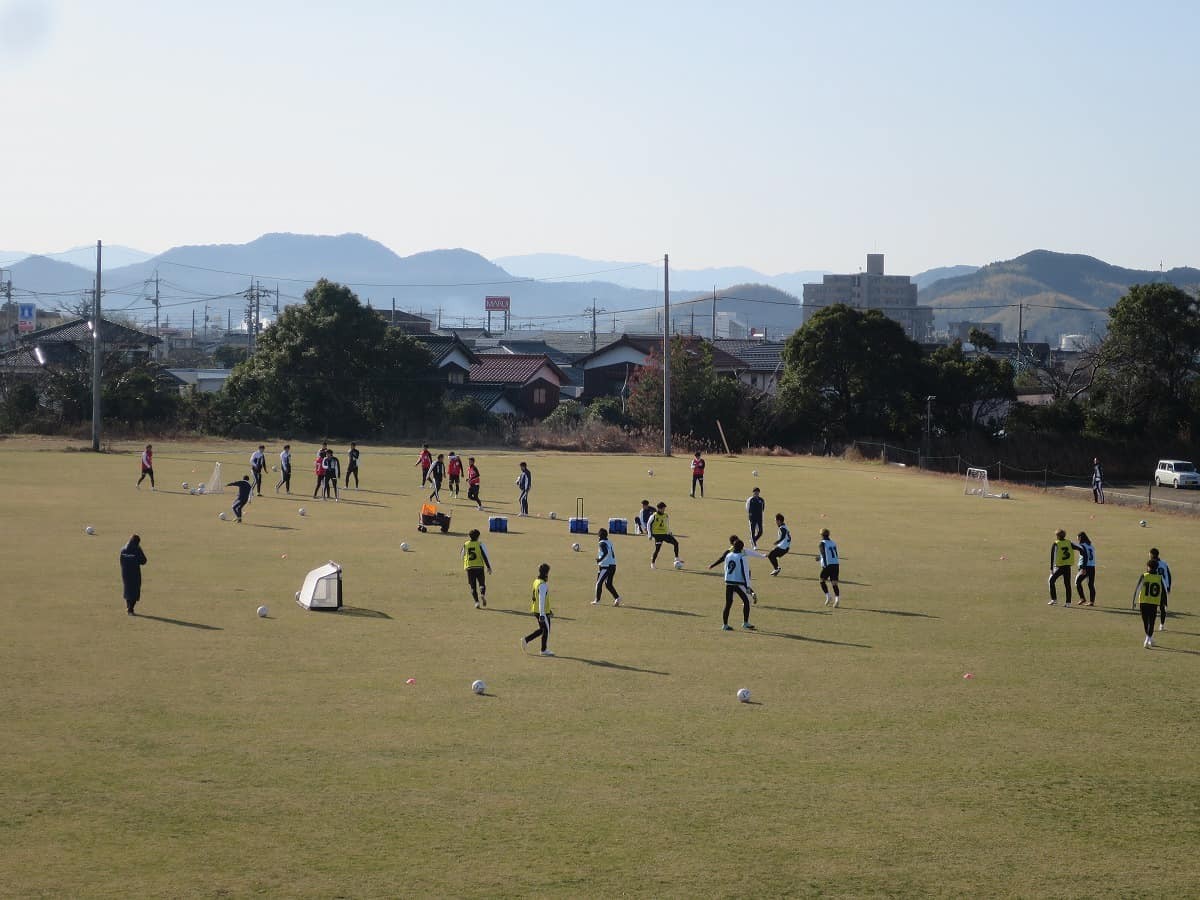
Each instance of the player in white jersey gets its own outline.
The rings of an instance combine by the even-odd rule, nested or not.
[[[620,606],[620,597],[613,584],[616,568],[616,562],[615,551],[606,528],[600,528],[598,532],[597,564],[598,570],[595,585],[595,596],[592,604],[597,606],[600,602],[602,589],[606,589],[613,596],[613,606]]]
[[[750,601],[748,593],[751,589],[751,577],[749,563],[743,552],[745,547],[741,540],[735,538],[729,551],[724,558],[725,601],[722,630],[729,631],[733,630],[728,621],[730,611],[735,597],[741,597],[743,608],[743,629],[755,631],[755,626],[749,623],[750,611]]]
[[[284,487],[286,492],[290,495],[290,483],[292,466],[290,444],[285,444],[280,454],[280,471],[281,477],[274,488],[277,493],[280,487]]]
[[[266,464],[265,451],[265,445],[259,445],[257,449],[252,454],[250,458],[250,465],[253,482],[257,496],[262,497],[262,475],[265,469]]]
[[[1159,631],[1164,631],[1167,614],[1167,605],[1173,585],[1172,573],[1169,565],[1160,556],[1158,548],[1151,548],[1149,557],[1157,562],[1158,571],[1163,577],[1164,594],[1159,605],[1159,612],[1160,620]]]
[[[775,519],[778,531],[774,547],[766,556],[772,566],[771,576],[777,576],[780,571],[778,560],[789,552],[791,537],[789,529],[782,514],[776,514]]]
[[[1078,563],[1078,572],[1075,579],[1075,587],[1080,599],[1080,606],[1084,605],[1094,606],[1096,597],[1095,583],[1096,561],[1095,549],[1086,532],[1080,531],[1078,535],[1078,544],[1072,544],[1072,548],[1079,554]],[[1085,605],[1083,585],[1086,581],[1089,591],[1089,600]]]
[[[820,587],[825,596],[825,606],[839,607],[840,597],[839,579],[840,571],[840,559],[836,543],[830,537],[830,532],[827,528],[820,531],[821,539],[819,544],[818,559],[821,566],[820,576]],[[832,594],[831,596],[828,583],[832,583]]]

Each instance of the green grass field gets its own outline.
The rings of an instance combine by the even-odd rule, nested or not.
[[[415,532],[421,495],[413,450],[365,448],[362,489],[338,504],[311,501],[311,446],[295,446],[297,495],[256,499],[241,526],[216,518],[232,498],[188,496],[179,483],[203,481],[219,458],[229,481],[245,472],[251,445],[157,445],[158,492],[136,491],[137,447],[102,455],[69,451],[64,442],[16,439],[0,442],[2,545],[0,895],[61,897],[243,896],[318,897],[477,896],[1194,896],[1200,868],[1200,772],[1198,768],[1200,621],[1191,600],[1200,523],[1014,489],[1011,502],[963,497],[961,480],[832,459],[712,458],[706,500],[689,500],[688,453],[676,458],[480,453],[485,503],[498,514],[514,513],[516,460],[528,459],[534,474],[533,519],[510,518],[510,534],[484,536],[495,563],[487,611],[473,609],[457,553],[467,529],[487,523],[468,503],[450,503],[453,536]],[[743,500],[755,484],[792,525],[796,545],[779,579],[755,561],[757,634],[719,631],[723,583],[705,568],[745,526]],[[590,606],[596,528],[611,516],[632,517],[641,497],[667,501],[687,569],[650,571],[645,539],[615,537],[624,607]],[[1048,548],[1055,528],[1090,532],[1099,554],[1097,609],[1046,607]],[[1179,587],[1160,648],[1148,652],[1129,596],[1152,542],[1172,564]],[[540,561],[552,563],[555,660],[522,654],[530,582]],[[345,612],[307,613],[293,602],[306,570],[331,558],[345,566]],[[819,527],[830,527],[844,555],[842,608],[824,608],[812,556]],[[139,618],[125,616],[116,553],[135,530],[149,557]],[[582,494],[594,532],[574,554],[565,520]],[[472,679],[486,679],[488,696],[471,694]],[[735,702],[739,687],[753,691],[753,704]]]

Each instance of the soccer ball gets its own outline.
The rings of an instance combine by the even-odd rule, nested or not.
[[[407,552],[411,548],[407,542],[401,542],[400,547],[401,551]]]
[[[206,490],[206,487],[204,483],[200,483],[197,488],[197,494],[204,494]]]
[[[227,518],[226,513],[222,511],[222,512],[218,513],[218,518],[224,522]]]
[[[573,543],[571,546],[572,550],[576,552],[579,552],[581,548],[579,543]]]
[[[756,478],[760,475],[759,474],[758,470],[753,470],[752,472],[752,476]]]
[[[999,496],[1000,496],[1000,499],[1010,499],[1010,496],[1009,492],[1001,492]]]
[[[262,605],[257,608],[256,612],[258,617],[262,618],[266,618],[269,614],[269,610],[266,605]]]
[[[278,472],[278,467],[274,465],[273,465],[271,470],[272,470],[273,473]]]
[[[1139,526],[1145,528],[1143,527],[1147,527],[1147,521],[1143,519],[1139,521]]]
[[[673,564],[675,569],[679,570],[683,569],[684,565],[682,560],[676,559]]]
[[[480,680],[474,680],[471,685],[471,689],[475,694],[480,695],[484,694],[486,691],[486,685],[484,681]]]
[[[95,529],[92,525],[85,526],[85,533],[89,535],[95,535]]]
[[[549,518],[552,520],[556,520],[557,518],[557,513],[553,511],[552,510],[549,514]]]
[[[298,510],[299,515],[303,517],[304,516],[306,515],[306,508],[302,507]]]
[[[187,482],[183,482],[181,486],[184,491],[185,489],[185,491],[189,490],[189,483]]]
[[[654,473],[653,469],[648,469],[647,471],[647,475],[651,477],[653,477]]]
[[[742,688],[737,691],[736,695],[738,702],[746,703],[750,701],[751,695],[750,689]]]

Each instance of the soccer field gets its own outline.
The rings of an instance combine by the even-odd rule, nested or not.
[[[140,445],[97,456],[56,440],[0,441],[0,486],[5,524],[0,685],[4,714],[0,784],[0,895],[61,897],[241,896],[322,897],[473,896],[1194,896],[1200,871],[1199,622],[1191,599],[1200,526],[1193,519],[1088,503],[1016,488],[1010,501],[964,497],[962,480],[824,458],[710,458],[706,499],[689,499],[688,450],[675,457],[478,452],[487,512],[509,516],[509,534],[487,534],[487,514],[450,500],[451,535],[415,530],[422,493],[415,449],[363,447],[363,487],[336,503],[311,500],[313,446],[294,444],[294,494],[253,500],[241,525],[217,519],[233,496],[191,496],[179,486],[205,480],[219,459],[227,482],[246,473],[251,444],[156,444],[157,492],[135,490]],[[778,579],[754,559],[757,633],[720,631],[724,584],[708,566],[746,526],[743,501],[756,484],[767,501],[767,539],[775,512],[786,514],[795,540]],[[665,501],[687,566],[673,571],[668,547],[654,572],[646,539],[614,535],[623,607],[591,606],[596,529],[612,516],[632,517],[642,498]],[[1057,528],[1089,532],[1098,550],[1097,608],[1046,607],[1049,546]],[[1167,629],[1147,651],[1130,594],[1152,543],[1172,565],[1178,587]],[[541,561],[552,564],[553,660],[522,652],[532,580]],[[306,571],[332,558],[345,567],[343,613],[306,612],[293,601]],[[473,609],[458,553],[470,527],[480,527],[494,565],[486,610]],[[149,558],[137,618],[126,617],[116,554],[135,530]],[[821,527],[829,528],[843,553],[841,608],[824,607],[813,556]],[[533,470],[532,519],[515,518],[517,460]],[[582,495],[593,534],[570,536],[566,522]]]

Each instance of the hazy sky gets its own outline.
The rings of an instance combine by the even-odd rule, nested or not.
[[[338,3],[0,0],[1,248],[47,252],[101,240],[156,252],[178,244],[243,242],[269,231],[368,234],[401,254],[459,245],[489,256],[562,251],[606,259],[653,260],[668,252],[678,267],[745,264],[768,272],[820,268],[854,272],[873,249],[887,253],[889,272],[912,273],[941,264],[985,263],[1037,248],[1086,253],[1133,268],[1198,264],[1200,2],[744,2],[423,2],[347,0]]]

